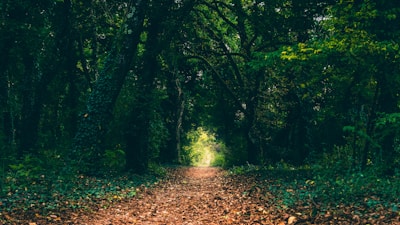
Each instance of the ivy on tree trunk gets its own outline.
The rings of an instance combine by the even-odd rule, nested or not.
[[[138,0],[127,16],[126,26],[121,29],[121,33],[114,43],[113,49],[108,56],[104,69],[98,78],[88,99],[86,104],[86,108],[80,116],[78,124],[77,132],[74,139],[72,156],[75,161],[81,164],[81,168],[83,172],[92,173],[96,171],[96,165],[102,157],[104,150],[104,145],[103,141],[106,133],[108,124],[112,118],[112,111],[116,100],[122,87],[126,76],[131,68],[132,63],[135,57],[137,50],[137,46],[140,40],[140,36],[143,30],[144,12],[145,6],[142,1]]]

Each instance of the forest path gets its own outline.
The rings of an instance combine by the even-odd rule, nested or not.
[[[126,224],[159,225],[166,224],[177,225],[182,224],[193,225],[208,224],[206,225],[219,224],[277,224],[271,214],[264,208],[267,201],[256,194],[257,190],[255,182],[252,177],[231,176],[227,176],[225,171],[218,168],[208,167],[191,167],[187,168],[179,168],[170,170],[166,179],[157,184],[155,187],[149,188],[139,192],[137,196],[129,200],[120,203],[108,209],[101,209],[93,214],[80,219],[82,224],[94,224],[115,225]]]

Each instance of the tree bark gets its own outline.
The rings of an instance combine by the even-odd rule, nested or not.
[[[147,27],[148,33],[145,45],[146,50],[143,57],[143,63],[138,73],[138,83],[141,92],[138,97],[138,107],[134,109],[131,115],[131,119],[134,129],[130,128],[127,133],[126,160],[126,169],[138,173],[144,173],[148,167],[150,152],[150,134],[151,136],[150,124],[153,116],[158,107],[158,102],[154,96],[154,91],[155,87],[154,82],[159,67],[157,57],[160,52],[159,34],[161,22],[163,18],[159,18],[159,9],[151,12],[153,16],[149,20],[149,26]],[[134,111],[138,109],[138,113]]]
[[[112,118],[112,112],[115,102],[124,82],[126,76],[131,68],[132,63],[137,51],[137,46],[140,40],[140,36],[143,30],[143,26],[145,5],[141,0],[137,0],[135,5],[132,9],[133,16],[129,14],[126,23],[126,28],[115,41],[112,49],[105,64],[105,68],[99,76],[87,101],[85,110],[80,115],[76,134],[73,143],[73,149],[72,156],[74,160],[81,163],[81,167],[85,173],[96,173],[96,166],[103,155],[104,147],[103,141],[106,133],[109,122]]]
[[[177,103],[178,103],[176,120],[177,120],[176,124],[175,135],[176,147],[175,145],[174,151],[172,156],[172,160],[175,160],[180,163],[181,161],[181,134],[182,130],[183,116],[185,109],[185,102],[182,89],[180,85],[180,82],[177,78],[176,82],[178,93]]]
[[[180,163],[181,137],[183,118],[183,116],[185,109],[184,91],[181,86],[181,80],[178,76],[180,75],[176,72],[169,74],[174,77],[167,82],[168,87],[167,88],[169,97],[168,101],[164,102],[163,107],[164,112],[166,116],[166,122],[170,136],[168,140],[167,146],[160,151],[160,158],[163,163]]]

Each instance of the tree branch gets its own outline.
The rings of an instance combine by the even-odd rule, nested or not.
[[[197,59],[204,63],[211,71],[214,78],[225,90],[234,101],[236,105],[245,115],[245,116],[249,116],[249,114],[245,107],[244,107],[242,102],[240,100],[234,93],[227,85],[222,78],[218,72],[211,64],[208,60],[201,56],[195,55],[190,55],[192,56],[188,56],[187,59]]]

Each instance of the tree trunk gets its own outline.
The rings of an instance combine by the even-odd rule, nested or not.
[[[378,111],[388,114],[394,113],[398,111],[397,106],[398,99],[396,96],[396,92],[393,93],[389,83],[387,76],[392,76],[391,73],[386,73],[380,74],[380,78],[378,78],[378,82],[380,93],[378,100]],[[395,147],[396,131],[392,130],[392,131],[387,133],[380,144],[382,149],[382,155],[383,163],[386,167],[387,171],[391,171],[390,173],[394,172],[395,160],[396,156]]]
[[[126,149],[125,153],[126,161],[126,170],[135,173],[142,174],[147,171],[148,163],[148,154],[147,150],[148,144],[148,125],[149,127],[147,116],[144,112],[140,112],[142,108],[138,107],[133,110],[130,116],[129,127],[126,133]],[[146,102],[150,99],[139,98],[138,102]]]
[[[256,78],[254,82],[253,86],[250,86],[250,94],[249,94],[246,106],[247,116],[246,114],[247,128],[247,140],[248,162],[257,165],[261,163],[262,145],[259,131],[257,127],[258,120],[257,116],[257,112],[259,104],[260,85],[264,76],[262,71],[259,71],[254,74]]]
[[[3,144],[2,149],[2,153],[7,154],[11,152],[4,153],[5,149],[11,149],[10,147],[14,141],[13,129],[12,110],[9,105],[9,93],[10,89],[9,84],[10,83],[8,74],[7,74],[9,59],[9,48],[12,42],[10,38],[5,38],[0,44],[0,48],[2,53],[0,56],[0,72],[0,112],[1,118],[0,116],[2,127],[0,131],[0,136],[4,140],[0,140],[0,144]],[[2,35],[3,37],[6,35]]]
[[[185,103],[183,90],[181,86],[181,82],[177,74],[170,74],[175,77],[168,82],[168,88],[170,91],[169,96],[169,100],[163,110],[167,113],[167,116],[170,122],[167,122],[169,133],[170,131],[170,137],[166,148],[162,149],[160,153],[160,157],[164,163],[179,163],[181,159],[180,160],[181,142],[181,134],[182,130],[183,116],[185,109]]]
[[[138,82],[141,92],[138,98],[138,107],[134,109],[131,116],[134,123],[132,127],[136,129],[131,129],[127,132],[128,136],[126,151],[126,169],[134,172],[141,173],[145,172],[148,166],[150,150],[149,148],[151,131],[150,128],[150,124],[155,111],[158,106],[158,102],[154,95],[154,88],[155,90],[154,80],[158,71],[158,65],[157,56],[160,50],[158,35],[160,26],[161,18],[157,17],[159,15],[156,10],[152,15],[157,15],[149,20],[148,33],[145,45],[146,50],[143,57],[143,64],[138,73]],[[138,113],[134,111],[138,109]]]
[[[140,36],[143,30],[144,12],[145,6],[141,0],[137,0],[136,7],[132,8],[134,15],[128,18],[126,23],[127,27],[123,32],[120,37],[115,40],[113,48],[109,55],[105,64],[105,68],[99,76],[87,101],[85,111],[80,115],[76,134],[73,143],[73,148],[72,157],[78,162],[82,163],[81,167],[85,173],[95,173],[97,165],[103,154],[104,146],[103,142],[109,122],[112,118],[112,112],[115,102],[124,82],[126,76],[131,68],[132,63],[137,51],[137,46],[140,40]]]
[[[177,80],[177,87],[179,91],[178,90],[179,93],[177,101],[178,105],[177,109],[177,113],[176,120],[177,118],[175,133],[175,137],[176,145],[174,149],[174,151],[172,155],[172,161],[176,161],[180,163],[181,161],[181,136],[182,128],[183,116],[185,108],[185,102],[181,88],[179,85],[179,80]]]
[[[38,136],[38,125],[40,117],[41,105],[41,94],[37,92],[38,90],[37,85],[39,85],[35,82],[38,71],[35,71],[34,66],[34,60],[32,56],[25,56],[23,62],[25,67],[25,71],[26,77],[23,81],[21,87],[22,103],[21,116],[17,128],[17,139],[18,143],[17,148],[17,157],[21,159],[26,153],[30,153],[35,154],[34,149]],[[43,91],[46,87],[41,87]]]
[[[78,38],[73,34],[75,34],[73,26],[71,24],[71,17],[75,16],[71,14],[71,0],[64,0],[63,4],[60,7],[60,15],[62,18],[59,24],[57,24],[59,31],[59,37],[56,39],[61,40],[57,43],[63,57],[60,63],[63,70],[63,77],[65,77],[68,83],[68,91],[66,94],[66,106],[69,109],[67,117],[67,122],[64,126],[68,133],[68,134],[72,135],[76,134],[78,114],[77,111],[79,95],[79,91],[77,87],[77,77],[76,64],[78,60],[77,49],[74,43],[78,43]]]
[[[380,87],[376,86],[374,96],[372,101],[371,106],[367,115],[366,130],[367,137],[371,138],[372,140],[373,135],[374,127],[375,129],[374,123],[376,118],[376,114],[377,100],[379,92],[379,88]],[[362,152],[361,157],[361,170],[364,170],[366,167],[368,162],[368,158],[370,151],[371,140],[367,139],[365,142]]]
[[[255,129],[254,127],[256,122],[255,113],[255,104],[251,100],[247,103],[246,107],[247,113],[245,129],[246,134],[247,148],[247,157],[248,163],[256,165],[260,164],[260,157],[259,145],[257,144],[258,140],[259,142],[258,137],[256,137],[253,129]]]

